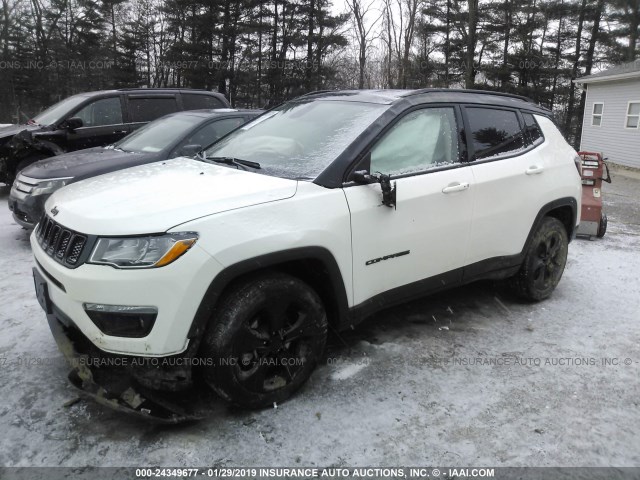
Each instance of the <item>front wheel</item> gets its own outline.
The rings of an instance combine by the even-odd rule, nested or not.
[[[528,300],[538,301],[549,297],[561,279],[566,263],[568,251],[568,237],[565,227],[558,219],[551,217],[545,217],[536,231],[531,242],[520,270],[511,280],[511,284],[515,292],[521,297]]]
[[[232,288],[224,297],[216,310],[203,340],[200,356],[210,360],[202,371],[205,382],[222,397],[232,403],[249,408],[260,408],[284,401],[306,381],[315,367],[323,352],[327,334],[327,320],[325,310],[321,300],[315,291],[300,279],[283,273],[269,273],[250,278]]]

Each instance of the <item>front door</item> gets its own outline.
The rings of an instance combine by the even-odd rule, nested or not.
[[[111,144],[122,138],[128,133],[129,129],[123,122],[122,108],[120,96],[102,98],[91,102],[70,116],[79,118],[83,121],[83,126],[72,131],[67,132],[66,147],[67,151],[72,151],[99,146],[103,146]]]
[[[470,168],[460,162],[460,138],[454,106],[423,108],[406,113],[370,150],[371,166],[369,171],[389,174],[396,187],[396,209],[381,204],[381,187],[377,184],[346,186],[344,190],[351,214],[354,305],[358,305],[380,293],[407,286],[396,291],[398,299],[427,291],[440,286],[448,286],[459,281],[468,246],[471,223],[473,186]]]

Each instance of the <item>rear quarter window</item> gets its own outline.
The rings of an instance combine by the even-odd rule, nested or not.
[[[167,97],[129,97],[129,106],[131,122],[149,122],[167,114],[175,112],[178,110],[176,98],[172,96]]]
[[[525,131],[529,141],[531,145],[536,145],[541,144],[544,138],[542,131],[535,118],[532,114],[528,113],[523,113],[523,116],[525,124]]]
[[[518,152],[524,148],[524,138],[516,111],[482,107],[466,107],[466,114],[469,121],[473,147],[475,152],[474,160],[483,159],[507,155]]]

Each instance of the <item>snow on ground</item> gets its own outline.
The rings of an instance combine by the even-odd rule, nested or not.
[[[168,465],[175,466],[369,466],[373,465],[506,466],[640,466],[640,383],[640,255],[640,181],[618,176],[604,188],[610,231],[603,240],[572,242],[565,276],[551,299],[538,304],[520,304],[491,283],[480,283],[399,307],[373,317],[354,330],[329,338],[326,362],[318,368],[307,385],[292,399],[277,408],[254,412],[238,411],[221,405],[217,414],[199,423],[169,428],[126,417],[84,399],[66,408],[64,404],[78,396],[66,379],[67,368],[57,350],[33,293],[28,235],[13,222],[7,208],[8,187],[0,189],[0,327],[0,466]],[[602,358],[615,358],[618,365],[603,365]]]

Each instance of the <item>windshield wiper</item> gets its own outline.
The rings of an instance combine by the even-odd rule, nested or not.
[[[216,162],[230,165],[234,165],[238,167],[248,167],[256,169],[261,169],[261,165],[256,162],[245,160],[232,157],[204,157],[204,159]]]

